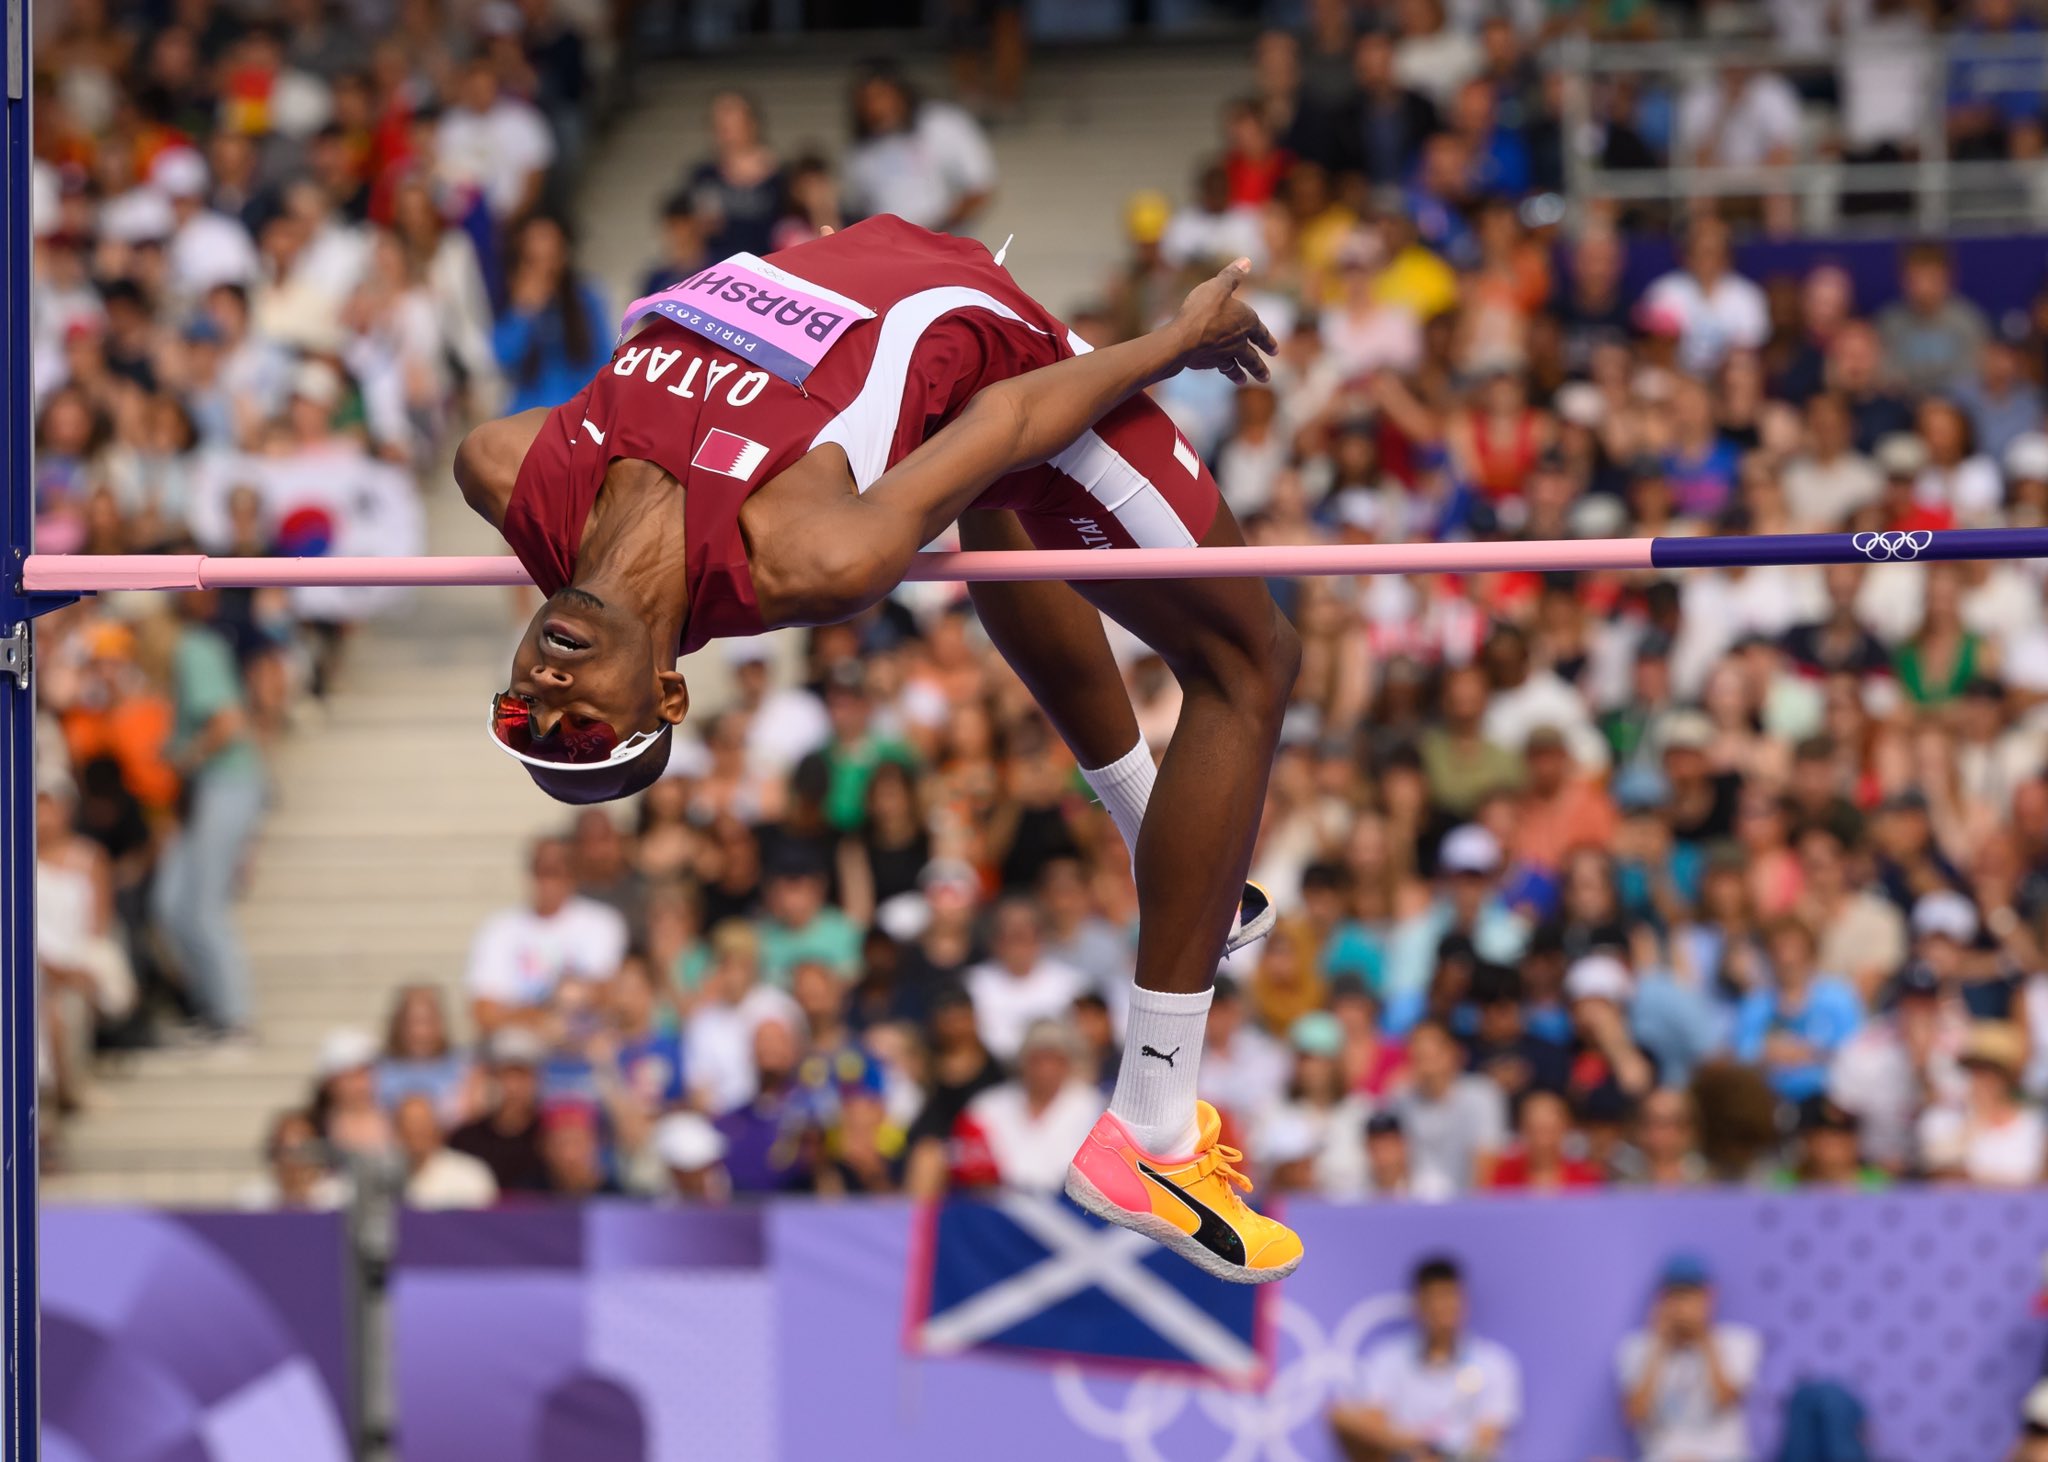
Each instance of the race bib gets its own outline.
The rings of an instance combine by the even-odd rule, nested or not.
[[[753,255],[743,253],[702,270],[677,285],[637,300],[628,308],[620,328],[620,341],[647,315],[659,314],[780,378],[799,387],[852,325],[874,317],[874,311],[823,287],[801,279]]]

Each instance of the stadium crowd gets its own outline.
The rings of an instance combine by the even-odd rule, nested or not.
[[[74,0],[38,12],[32,196],[36,536],[43,552],[401,553],[421,550],[420,482],[456,422],[602,358],[606,308],[571,266],[553,209],[591,118],[611,24],[603,8],[536,0],[463,10],[426,0],[390,6],[286,0],[256,16],[207,0],[152,7]],[[229,913],[240,871],[264,821],[267,750],[323,691],[352,624],[392,602],[382,592],[311,591],[104,597],[45,618],[39,633],[38,956],[44,986],[46,1113],[84,1101],[93,1047],[241,1038],[251,1026],[248,969]]]
[[[1158,391],[1256,543],[1858,530],[1893,548],[1889,562],[1833,567],[1276,582],[1307,647],[1254,858],[1283,915],[1275,933],[1223,966],[1200,1077],[1267,1191],[1428,1200],[1477,1192],[1700,1185],[2035,1184],[2048,1164],[2048,628],[2038,564],[1910,564],[1905,534],[2048,517],[2048,307],[1987,319],[1938,244],[1905,242],[1879,299],[1827,262],[1794,277],[1747,277],[1725,218],[1690,210],[1674,257],[1631,284],[1669,245],[1595,209],[1562,228],[1554,83],[1525,27],[1419,0],[1388,7],[1312,4],[1306,34],[1268,32],[1185,197],[1135,196],[1123,261],[1073,323],[1097,342],[1142,329],[1224,259],[1254,259],[1253,298],[1282,343],[1271,386],[1183,376]],[[725,643],[734,697],[694,717],[666,777],[620,817],[594,808],[528,852],[528,894],[477,932],[461,1010],[425,984],[397,1002],[382,1036],[338,1031],[324,1051],[311,1107],[278,1119],[265,1196],[288,1205],[339,1201],[339,1176],[374,1174],[418,1205],[473,1205],[519,1194],[625,1192],[703,1202],[766,1194],[1057,1188],[1112,1079],[1136,933],[1127,853],[1066,752],[953,588],[917,586],[855,622],[811,631],[793,680],[760,642]],[[652,280],[882,206],[962,227],[994,186],[985,145],[966,116],[881,74],[858,85],[845,165],[779,157],[745,97],[713,103],[717,155],[683,179]],[[2043,103],[1957,73],[1950,121],[2021,151]],[[1140,644],[1118,641],[1142,728],[1160,752],[1178,704],[1173,676]],[[1664,156],[1644,118],[1675,105],[1680,134],[1706,103],[1640,94],[1605,123],[1610,154]],[[1927,22],[1923,6],[1843,7],[1852,26]],[[2013,6],[1977,0],[1960,23],[1995,31]],[[1736,117],[1689,124],[1725,148]],[[1651,8],[1598,7],[1628,30]]]

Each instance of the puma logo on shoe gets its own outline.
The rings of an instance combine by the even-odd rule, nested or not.
[[[1164,1061],[1170,1068],[1174,1067],[1176,1057],[1180,1048],[1176,1047],[1172,1053],[1164,1053],[1149,1045],[1142,1045],[1140,1055],[1148,1057],[1152,1057]]]

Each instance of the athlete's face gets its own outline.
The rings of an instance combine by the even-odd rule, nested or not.
[[[533,616],[513,656],[509,689],[535,701],[534,731],[544,738],[554,733],[563,716],[609,724],[620,741],[642,731],[681,723],[688,710],[688,692],[682,676],[659,651],[646,625],[635,615],[579,589],[567,588],[550,597]]]

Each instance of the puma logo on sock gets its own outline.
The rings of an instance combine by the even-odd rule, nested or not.
[[[1140,1055],[1163,1060],[1170,1068],[1174,1067],[1175,1058],[1181,1048],[1177,1045],[1171,1053],[1162,1052],[1150,1045],[1142,1045]]]

